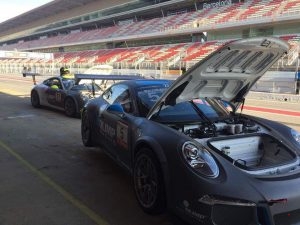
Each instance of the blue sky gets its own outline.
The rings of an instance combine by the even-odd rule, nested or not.
[[[8,0],[1,2],[0,13],[0,23],[4,21],[14,17],[30,10],[37,7],[52,1],[53,0]]]

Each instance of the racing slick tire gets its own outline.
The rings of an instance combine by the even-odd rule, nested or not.
[[[152,151],[148,148],[141,148],[138,152],[135,158],[134,163],[133,178],[135,194],[138,201],[140,205],[145,212],[149,214],[160,214],[165,210],[166,206],[166,201],[162,170],[159,162],[157,158]]]
[[[84,111],[82,115],[81,130],[81,134],[83,145],[87,147],[93,147],[94,145],[92,141],[92,132],[91,125],[88,116],[89,115],[85,112]]]
[[[72,98],[68,97],[65,101],[64,106],[65,114],[70,117],[74,117],[76,113],[76,106],[74,100]]]
[[[38,93],[36,91],[32,91],[31,94],[31,103],[33,107],[38,108],[41,106],[40,103],[40,101]]]

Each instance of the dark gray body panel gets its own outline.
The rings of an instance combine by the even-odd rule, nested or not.
[[[215,179],[205,178],[194,171],[185,163],[181,154],[181,147],[184,142],[193,140],[191,138],[165,125],[141,117],[137,117],[127,114],[122,117],[114,114],[110,119],[111,123],[106,128],[101,128],[101,120],[109,115],[108,111],[100,112],[101,104],[107,105],[103,99],[98,98],[91,101],[84,110],[87,110],[93,126],[93,139],[96,144],[103,147],[107,153],[130,173],[132,173],[134,157],[137,152],[143,146],[148,146],[156,155],[160,162],[163,171],[168,207],[172,211],[176,212],[182,216],[185,220],[195,223],[213,224],[211,216],[214,206],[199,202],[199,199],[204,196],[218,196],[223,199],[227,199],[229,205],[233,202],[245,201],[253,203],[268,215],[269,224],[274,224],[273,219],[273,215],[285,212],[290,212],[299,208],[300,195],[298,189],[300,181],[300,174],[298,173],[279,177],[267,178],[257,178],[240,170],[230,162],[214,151],[210,151],[217,162],[220,169],[220,175]],[[289,143],[288,138],[293,139],[288,135],[289,128],[275,122],[256,118],[248,117],[264,125],[272,130],[276,129],[275,134],[277,139],[285,140],[285,144],[296,150],[298,146],[294,143]],[[116,125],[121,123],[126,127],[128,136],[127,147],[125,148],[119,145],[115,135],[106,138],[100,130],[105,129],[108,134],[110,129],[117,131]],[[272,203],[272,201],[287,199],[276,203]],[[102,112],[103,116],[99,116]]]

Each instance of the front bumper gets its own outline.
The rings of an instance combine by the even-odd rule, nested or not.
[[[204,204],[211,208],[211,215],[210,217],[212,224],[219,224],[217,225],[226,224],[236,225],[247,224],[258,224],[257,215],[256,205],[255,203],[237,200],[222,199],[213,197],[208,195],[206,195],[197,200],[202,204]]]
[[[178,182],[179,179],[173,180],[172,186],[177,188],[172,190],[172,200],[170,200],[176,210],[181,216],[192,224],[219,225],[300,225],[300,197],[299,186],[300,178],[299,174],[282,177],[259,179],[244,174],[234,173],[228,173],[216,179],[205,179],[187,170],[176,170],[177,177],[181,177],[185,181]]]
[[[258,218],[258,209],[255,203],[248,202],[244,201],[224,199],[214,197],[206,195],[195,201],[190,201],[184,200],[182,203],[182,207],[178,208],[181,214],[192,224],[218,225],[260,225]]]
[[[257,204],[250,202],[238,200],[222,199],[206,195],[195,201],[190,201],[184,200],[181,205],[182,207],[177,208],[182,216],[188,221],[192,224],[219,225],[300,225],[300,209],[295,210],[272,215],[271,208],[270,203],[261,203]],[[287,204],[282,202],[277,204]]]

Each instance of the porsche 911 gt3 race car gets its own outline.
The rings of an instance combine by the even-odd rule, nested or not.
[[[143,210],[148,213],[159,213],[167,208],[192,224],[221,225],[300,225],[300,169],[299,165],[300,143],[300,135],[297,131],[277,122],[244,114],[237,111],[243,103],[246,95],[257,80],[279,59],[288,51],[289,47],[287,43],[279,39],[270,37],[261,37],[234,41],[222,47],[198,63],[175,81],[161,80],[134,80],[117,83],[108,88],[100,97],[90,100],[82,109],[81,126],[82,141],[85,146],[100,146],[117,162],[132,174],[136,197]]]
[[[45,80],[41,83],[34,86],[31,91],[31,100],[32,106],[36,107],[45,106],[56,109],[60,110],[64,110],[65,114],[72,117],[78,115],[79,115],[80,111],[86,102],[90,99],[99,96],[103,92],[103,88],[96,84],[94,80],[101,80],[106,82],[108,80],[120,80],[135,79],[141,76],[119,75],[98,75],[80,74],[76,74],[71,78],[65,78],[61,76],[57,76],[49,78]]]

